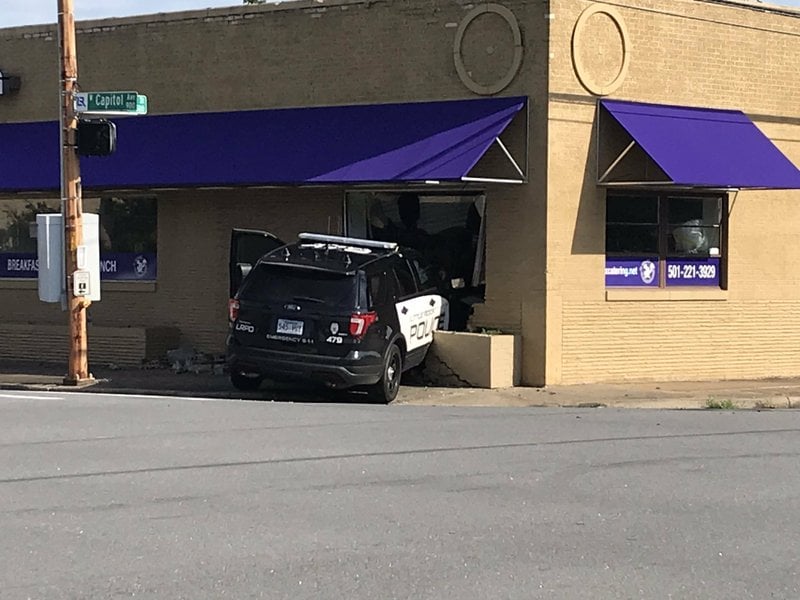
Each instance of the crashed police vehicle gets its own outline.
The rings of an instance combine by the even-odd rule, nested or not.
[[[442,292],[440,281],[420,253],[389,242],[307,233],[300,234],[298,241],[287,245],[266,232],[235,230],[231,245],[231,299],[229,303],[230,329],[227,342],[227,360],[232,384],[239,390],[256,390],[264,379],[278,380],[295,379],[321,383],[335,389],[357,388],[365,390],[376,400],[390,402],[397,397],[402,373],[422,363],[437,329],[446,329],[448,322],[448,302]]]

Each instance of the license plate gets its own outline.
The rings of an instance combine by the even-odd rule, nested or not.
[[[303,335],[304,326],[304,322],[295,320],[285,319],[278,319],[276,332],[279,334],[286,334],[299,336]]]

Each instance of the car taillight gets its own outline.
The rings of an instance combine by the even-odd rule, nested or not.
[[[377,319],[377,312],[368,312],[366,313],[355,313],[351,315],[350,322],[349,332],[352,337],[358,340],[362,339],[369,328]]]
[[[235,299],[229,299],[229,320],[234,323],[238,319],[239,309],[240,308],[239,301]]]

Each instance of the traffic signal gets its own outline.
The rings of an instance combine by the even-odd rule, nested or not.
[[[112,122],[102,119],[96,119],[92,120],[79,120],[77,130],[77,150],[79,155],[84,156],[106,156],[112,154],[116,148],[116,125]]]

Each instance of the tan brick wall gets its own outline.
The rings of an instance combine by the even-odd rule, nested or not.
[[[674,369],[679,350],[658,351],[658,347],[677,348],[685,331],[676,324],[695,307],[721,315],[706,331],[717,344],[703,376],[726,374],[737,350],[726,341],[732,326],[749,335],[749,318],[771,327],[763,302],[772,302],[791,332],[796,326],[797,256],[789,241],[797,226],[797,192],[740,193],[731,216],[730,293],[721,301],[607,302],[603,283],[604,197],[594,184],[594,99],[575,75],[571,46],[574,24],[591,2],[584,0],[510,0],[504,3],[520,22],[525,54],[518,75],[501,94],[530,96],[529,184],[518,186],[487,186],[487,302],[476,310],[473,324],[523,333],[523,383],[534,384],[615,379],[629,375],[619,372],[619,338],[607,328],[589,326],[607,319],[639,318],[652,324],[635,335],[654,376],[702,376]],[[453,42],[458,25],[474,4],[441,0],[340,0],[324,4],[306,1],[79,24],[78,47],[81,86],[84,90],[133,88],[148,95],[153,114],[254,108],[462,98],[474,96],[460,82],[453,63]],[[599,83],[607,82],[626,63],[627,73],[613,97],[653,102],[739,108],[746,110],[796,163],[800,163],[798,19],[754,8],[733,7],[699,0],[636,0],[630,3],[605,2],[620,15],[628,35],[628,63],[622,60],[622,45],[610,19],[602,15],[588,23],[579,60]],[[127,323],[179,324],[186,339],[200,349],[216,351],[224,340],[228,233],[240,218],[292,235],[310,222],[320,229],[341,216],[342,190],[159,193],[159,280],[153,292],[108,291],[92,313],[97,326],[123,326]],[[0,104],[0,122],[56,118],[57,71],[54,26],[0,30],[0,52],[5,70],[23,76],[23,90]],[[492,42],[504,31],[503,23],[492,16],[468,32],[464,60],[477,82],[487,84],[508,58],[508,44]],[[0,281],[1,321],[58,323],[64,317],[57,308],[36,303],[34,290],[4,290]],[[777,336],[784,359],[777,361],[763,343],[754,340],[753,369],[764,374],[799,374],[787,337]],[[758,224],[769,228],[771,245],[765,245]]]
[[[308,230],[337,233],[341,230],[342,191],[333,189],[270,190],[176,192],[160,200],[159,225],[159,281],[158,290],[151,309],[137,309],[136,315],[142,319],[155,317],[160,325],[179,326],[186,341],[198,348],[223,350],[227,324],[229,233],[234,226],[267,230],[288,241],[294,239],[299,232]],[[112,319],[110,313],[97,317]]]
[[[200,351],[216,353],[223,351],[227,326],[229,232],[235,227],[269,230],[283,239],[294,239],[298,233],[305,230],[338,233],[341,229],[343,190],[332,188],[285,190],[271,189],[236,191],[163,192],[158,194],[158,280],[155,285],[131,283],[104,283],[101,301],[94,303],[90,309],[89,347],[92,360],[121,363],[118,351],[105,341],[92,343],[93,327],[103,339],[121,335],[112,329],[166,327],[178,327],[185,342]],[[39,303],[35,283],[3,281],[0,291],[3,307],[0,324],[27,324],[34,326],[63,326],[66,335],[66,317],[58,305]],[[36,332],[0,327],[0,358],[18,356],[35,357],[44,339],[47,347],[52,347],[51,334],[40,336]],[[133,349],[140,353],[144,351],[144,331],[140,344]]]
[[[446,2],[344,0],[322,6],[312,1],[178,13],[172,15],[78,23],[79,76],[82,90],[133,89],[148,95],[151,114],[293,106],[322,105],[474,97],[459,80],[452,59],[456,28],[472,6]],[[327,230],[329,216],[337,228],[340,224],[342,191],[267,191],[159,193],[159,279],[154,291],[136,292],[104,290],[103,300],[91,309],[93,322],[116,326],[144,322],[162,325],[178,325],[189,342],[205,350],[219,349],[224,338],[227,291],[228,230],[234,225],[263,226],[289,238],[302,229]],[[0,52],[5,70],[23,75],[23,89],[0,106],[0,122],[56,119],[57,55],[54,25],[0,30]],[[534,198],[490,198],[492,218],[490,261],[500,269],[489,277],[498,285],[493,297],[502,310],[489,311],[510,328],[520,329],[520,298],[524,289],[505,284],[509,274],[499,251],[518,251],[510,232],[524,232],[518,221]],[[492,64],[504,64],[508,49],[499,44],[490,54],[483,45],[488,33],[501,34],[502,25],[489,18],[470,30],[464,59],[479,79],[491,78]],[[13,308],[0,317],[3,321],[62,322],[60,309],[38,303],[30,284],[27,289],[0,292],[3,303]],[[532,82],[542,91],[535,111],[545,111],[546,63],[543,52],[531,52],[524,58],[519,74],[503,95],[526,94]],[[541,26],[544,2],[509,2],[525,32],[526,44],[544,46],[546,33]],[[515,296],[513,318],[505,317],[509,294]],[[542,174],[543,151],[535,172]],[[526,273],[511,268],[514,278]]]
[[[563,363],[564,381],[577,382],[639,380],[684,380],[757,378],[800,373],[800,353],[797,349],[800,332],[800,303],[793,301],[730,301],[724,302],[621,302],[591,303],[571,302],[564,305],[564,335]]]
[[[151,114],[278,107],[462,98],[475,97],[459,79],[452,56],[457,27],[474,5],[438,0],[341,0],[323,5],[310,1],[176,13],[172,15],[78,23],[79,80],[83,90],[134,89],[148,95]],[[312,221],[319,229],[341,216],[341,192],[269,192],[184,193],[159,193],[159,280],[154,292],[104,291],[104,300],[91,310],[95,323],[123,326],[127,322],[179,326],[189,341],[202,349],[218,349],[224,336],[229,228],[236,224],[271,223],[290,236]],[[532,183],[520,187],[490,186],[488,190],[488,299],[478,311],[475,324],[520,331],[524,318],[537,326],[530,340],[541,344],[544,321],[544,298],[547,45],[546,0],[504,2],[518,20],[525,48],[520,71],[502,94],[531,96],[531,144],[528,167]],[[23,90],[0,105],[0,122],[56,119],[57,55],[54,26],[0,30],[0,52],[5,70],[23,75]],[[505,21],[491,15],[477,18],[464,35],[464,62],[475,81],[488,85],[506,68],[513,50]],[[23,301],[36,306],[29,315],[14,309],[1,319],[59,323],[63,317],[59,310],[33,302],[35,291],[0,292],[0,297],[13,305]],[[192,235],[203,237],[203,244],[186,243]],[[539,357],[535,371],[542,375],[544,363]],[[508,255],[525,257],[518,261],[507,261]]]
[[[588,93],[575,75],[572,62],[571,45],[574,26],[582,11],[595,3],[614,8],[628,29],[630,63],[627,76],[619,89],[613,92],[613,97],[648,102],[709,106],[739,109],[758,114],[798,116],[797,96],[800,83],[797,70],[800,34],[800,11],[794,10],[795,18],[759,8],[694,0],[638,0],[634,2],[591,2],[587,0],[553,0],[550,5],[555,17],[551,24],[550,92],[584,95]],[[619,62],[615,38],[605,27],[606,43],[597,49],[594,38],[587,36],[583,55],[595,56],[600,67],[596,79],[608,77],[607,61]],[[591,27],[604,25],[590,20],[588,33],[599,33]]]
[[[458,25],[474,5],[438,0],[340,0],[324,3],[305,0],[258,6],[244,6],[124,19],[77,22],[77,47],[80,86],[84,90],[135,89],[149,97],[150,114],[299,106],[423,100],[474,97],[458,79],[453,59],[453,44]],[[58,89],[57,51],[55,25],[0,29],[0,53],[5,71],[23,76],[21,92],[4,100],[0,109],[0,122],[57,119],[57,104],[52,100]],[[475,79],[484,80],[493,65],[504,65],[508,45],[485,37],[499,30],[493,19],[488,18],[472,30],[464,51],[467,66],[475,69]],[[504,3],[517,15],[528,47],[545,43],[544,0],[531,1],[516,0]],[[546,76],[545,52],[528,51],[518,75],[502,95],[527,94],[534,81],[543,83]]]
[[[800,375],[800,270],[800,247],[794,241],[800,226],[800,191],[742,191],[730,204],[729,292],[710,294],[715,299],[692,300],[709,294],[636,291],[610,293],[607,301],[603,275],[605,202],[603,192],[595,186],[594,98],[580,83],[571,64],[571,41],[574,24],[589,2],[574,0],[553,1],[554,20],[551,41],[551,95],[549,120],[548,303],[547,373],[550,384],[635,379],[703,379]],[[744,109],[796,164],[800,162],[800,17],[782,16],[763,11],[688,0],[669,1],[614,5],[629,33],[630,61],[627,77],[611,97],[661,103]],[[598,81],[617,73],[588,48],[582,49],[587,70],[595,67]],[[604,46],[612,64],[618,65],[618,51],[610,41]]]

